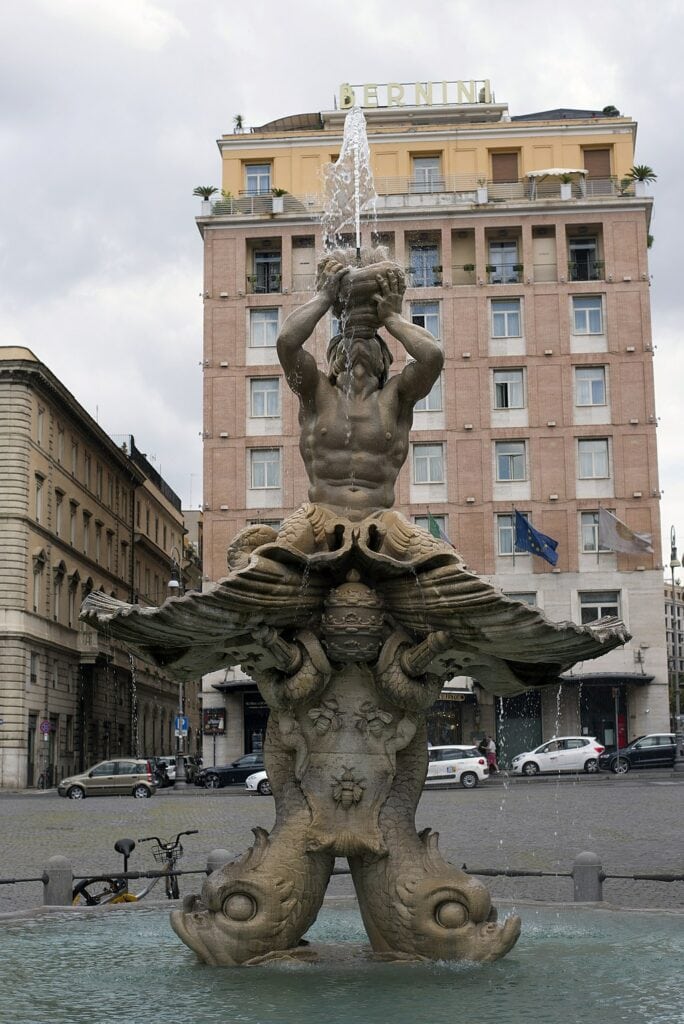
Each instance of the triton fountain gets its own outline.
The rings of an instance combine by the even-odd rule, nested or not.
[[[414,819],[428,764],[425,718],[446,679],[466,674],[494,694],[511,694],[553,682],[576,661],[597,657],[629,638],[622,624],[613,619],[586,626],[550,622],[538,610],[509,598],[468,570],[454,549],[393,510],[395,481],[407,456],[414,404],[429,393],[442,368],[443,355],[433,336],[401,315],[405,283],[402,270],[382,252],[360,245],[360,209],[371,197],[356,113],[346,174],[357,245],[329,249],[320,261],[315,297],[289,315],[278,338],[278,354],[288,383],[300,402],[300,449],[309,480],[309,499],[275,531],[264,525],[245,528],[229,546],[227,577],[204,593],[169,599],[161,608],[141,608],[93,592],[84,603],[82,618],[183,679],[240,663],[255,680],[271,711],[264,754],[277,809],[273,832],[255,829],[256,843],[243,857],[214,872],[171,918],[174,930],[203,962],[224,965],[255,964],[274,957],[309,957],[312,951],[299,943],[319,913],[336,857],[348,857],[364,925],[375,954],[383,959],[492,961],[508,953],[521,933],[517,915],[500,924],[485,886],[443,859],[430,829],[417,835]],[[332,309],[341,331],[330,343],[325,373],[304,346],[316,325]],[[391,352],[378,332],[384,329],[409,355],[400,372],[390,376]],[[340,216],[325,223],[330,242],[340,235],[350,208],[339,202]]]

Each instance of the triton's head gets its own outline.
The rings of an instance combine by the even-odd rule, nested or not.
[[[389,369],[393,359],[388,347],[381,337],[377,335],[370,339],[363,339],[347,338],[341,334],[337,334],[329,343],[327,352],[328,368],[328,379],[334,384],[342,373],[350,371],[354,365],[359,364],[365,365],[368,373],[378,378],[378,387],[382,388],[388,379]]]

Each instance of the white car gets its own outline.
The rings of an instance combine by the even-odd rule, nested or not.
[[[268,796],[272,794],[272,789],[265,770],[261,770],[248,776],[245,781],[245,785],[248,791]]]
[[[426,784],[450,782],[458,782],[465,788],[475,788],[479,783],[487,780],[489,776],[489,771],[486,760],[474,746],[454,745],[446,746],[431,746],[428,750],[428,766]]]
[[[512,773],[533,776],[543,772],[583,771],[587,773],[596,773],[599,769],[599,756],[605,749],[594,737],[582,736],[569,736],[567,737],[554,737],[531,751],[520,753],[513,758],[511,766]]]

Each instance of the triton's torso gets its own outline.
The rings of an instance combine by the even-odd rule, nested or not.
[[[397,385],[392,380],[382,389],[365,396],[346,395],[321,374],[313,402],[300,404],[300,449],[310,482],[309,499],[314,502],[350,510],[365,511],[391,507],[394,502],[394,483],[408,453],[411,409],[401,410]]]

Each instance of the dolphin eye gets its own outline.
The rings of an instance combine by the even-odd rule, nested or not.
[[[435,910],[435,918],[438,924],[446,928],[458,928],[467,923],[469,917],[467,908],[461,903],[456,901],[445,901],[438,906]]]

